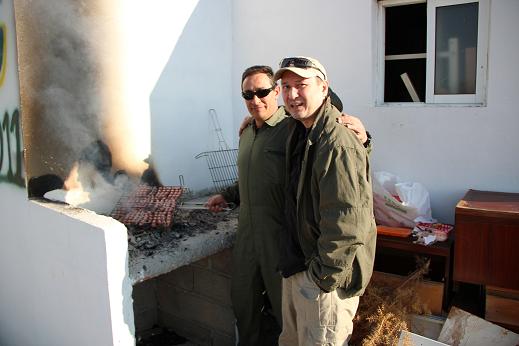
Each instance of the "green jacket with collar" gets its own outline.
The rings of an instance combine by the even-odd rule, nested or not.
[[[331,104],[329,97],[319,110],[307,139],[296,196],[298,237],[308,270],[315,283],[327,293],[341,287],[345,289],[347,296],[357,296],[363,293],[371,277],[374,263],[376,239],[376,229],[373,211],[372,190],[368,156],[368,152],[358,140],[352,131],[337,123],[335,119],[341,115]],[[293,152],[293,137],[296,120],[290,119],[287,153]],[[287,154],[287,172],[290,160]]]

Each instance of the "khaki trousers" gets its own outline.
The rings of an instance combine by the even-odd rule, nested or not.
[[[282,280],[282,307],[283,329],[279,339],[279,345],[283,346],[324,345],[330,346],[347,345],[353,330],[353,321],[359,302],[359,297],[345,298],[343,289],[338,289],[329,293],[324,292],[313,282],[308,273],[304,271]]]

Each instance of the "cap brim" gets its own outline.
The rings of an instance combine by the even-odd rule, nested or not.
[[[289,71],[294,73],[304,78],[318,77],[322,79],[322,80],[326,80],[324,76],[321,72],[316,69],[312,68],[307,68],[307,69],[295,67],[286,67],[278,70],[274,75],[274,80],[276,81],[280,79],[285,72]]]

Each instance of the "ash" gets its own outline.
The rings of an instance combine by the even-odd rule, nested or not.
[[[144,256],[149,257],[163,251],[168,251],[189,238],[201,234],[218,229],[219,224],[237,218],[238,211],[234,210],[217,213],[213,213],[207,210],[192,210],[176,209],[172,226],[165,229],[159,229],[141,228],[133,226],[128,227],[128,238],[130,257]]]

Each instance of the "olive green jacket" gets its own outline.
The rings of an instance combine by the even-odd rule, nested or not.
[[[367,149],[362,145],[353,132],[335,121],[341,114],[330,104],[329,97],[319,110],[312,128],[309,133],[305,149],[297,191],[297,223],[299,239],[310,275],[318,286],[328,293],[339,287],[345,288],[347,296],[357,296],[363,293],[371,277],[374,263],[376,239],[376,229],[373,210],[372,190]],[[295,144],[293,138],[296,120],[290,118],[287,153],[292,153]],[[290,162],[287,158],[287,172]]]
[[[238,160],[238,172],[239,176],[238,183],[221,192],[227,202],[235,202],[240,204],[239,220],[238,224],[237,241],[246,237],[253,239],[257,237],[270,237],[276,242],[271,244],[273,253],[279,252],[279,233],[284,231],[285,219],[284,211],[285,199],[285,154],[288,120],[283,107],[279,107],[277,111],[269,118],[261,128],[256,128],[253,120],[240,137]],[[261,252],[267,249],[257,249]]]

